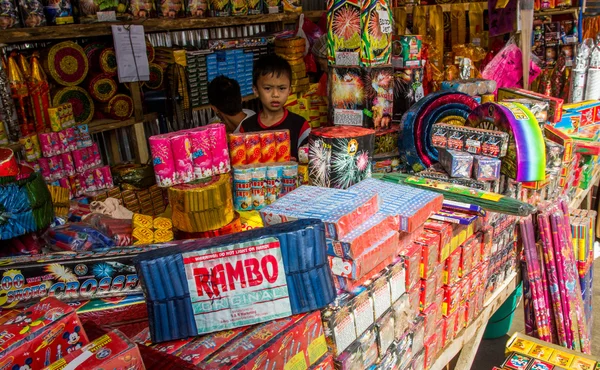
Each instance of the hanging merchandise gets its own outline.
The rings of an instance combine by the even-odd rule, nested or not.
[[[572,76],[570,88],[570,98],[572,103],[577,103],[583,101],[586,88],[586,80],[588,71],[590,54],[594,47],[594,43],[593,39],[587,39],[576,48],[576,52],[574,66],[572,70]]]
[[[50,128],[50,119],[48,113],[48,108],[50,108],[50,100],[49,85],[45,74],[40,63],[38,53],[34,53],[31,58],[31,73],[28,79],[28,83],[29,93],[32,105],[36,132],[43,132]]]
[[[8,0],[4,2],[0,8],[0,29],[4,30],[5,29],[20,27],[21,26],[19,18],[20,16],[19,11],[17,6],[18,0]]]
[[[65,87],[55,92],[52,102],[54,106],[56,106],[67,103],[71,104],[73,108],[73,114],[77,124],[85,124],[90,122],[94,115],[95,106],[91,97],[85,89],[77,86],[70,87]]]
[[[57,84],[64,86],[73,86],[78,85],[83,82],[87,75],[89,66],[87,57],[83,49],[76,43],[69,41],[65,41],[54,45],[44,52],[42,60],[45,71]]]
[[[102,103],[105,103],[111,100],[117,93],[118,88],[117,84],[111,75],[103,73],[96,74],[90,74],[86,84],[87,90],[95,101]]]
[[[264,322],[322,308],[333,301],[336,295],[326,255],[325,232],[323,222],[313,219],[306,219],[260,229],[250,230],[243,233],[196,241],[170,249],[166,253],[146,253],[138,257],[135,262],[146,297],[149,315],[152,342],[162,342],[257,323]],[[237,260],[240,267],[240,261],[262,261],[261,275],[265,280],[251,280],[248,285],[235,286],[233,290],[229,286],[208,283],[209,276],[224,266],[234,266]],[[222,300],[245,299],[247,291],[254,291],[260,288],[266,300],[252,304],[252,313],[240,319],[236,312],[245,312],[245,305],[238,307],[231,306],[225,310],[214,304]],[[194,314],[199,301],[210,302],[200,314]],[[238,251],[237,256],[228,252]],[[304,243],[307,239],[313,242]]]
[[[8,79],[10,86],[13,101],[15,105],[19,122],[20,134],[23,136],[27,136],[28,134],[35,133],[35,128],[32,115],[31,102],[29,98],[29,91],[27,87],[26,81],[17,63],[15,51],[8,57]]]
[[[437,157],[437,152],[433,147],[431,140],[432,127],[436,123],[451,119],[465,123],[468,115],[479,105],[473,97],[464,94],[451,91],[441,91],[429,95],[422,99],[412,106],[402,118],[400,126],[399,144],[401,159],[407,163],[411,171],[419,172],[431,166]]]
[[[481,73],[481,77],[487,80],[495,80],[498,88],[505,87],[509,88],[522,87],[523,69],[522,54],[521,50],[515,43],[514,39],[511,38],[508,43],[503,47],[485,67]],[[529,80],[534,81],[542,71],[537,64],[532,60],[530,64]]]
[[[374,149],[375,131],[358,127],[345,127],[337,126],[317,129],[312,131],[309,138],[309,177],[312,185],[344,189],[370,176],[371,170],[371,163]]]
[[[4,63],[0,61],[0,131],[6,131],[9,139],[14,142],[18,141],[18,140],[21,135],[19,125],[19,120],[17,115],[17,111],[14,100],[12,98],[12,94],[10,81],[8,77],[8,72]]]
[[[595,46],[591,49],[589,61],[589,66],[587,74],[586,88],[585,93],[585,100],[596,100],[600,99],[600,43],[597,39]]]

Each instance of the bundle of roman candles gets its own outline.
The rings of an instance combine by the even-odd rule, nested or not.
[[[272,320],[322,308],[333,301],[336,296],[333,280],[325,252],[325,225],[317,219],[305,219],[241,233],[194,241],[171,248],[142,254],[134,260],[147,301],[151,337],[153,342],[160,342],[188,337]]]

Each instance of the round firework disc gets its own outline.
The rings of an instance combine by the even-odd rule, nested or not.
[[[56,106],[66,103],[71,103],[72,105],[74,117],[77,124],[82,124],[89,123],[92,119],[94,115],[94,104],[91,97],[87,91],[80,87],[74,86],[76,87],[66,87],[61,89],[56,92],[53,98],[53,105]]]
[[[156,90],[162,87],[163,81],[164,72],[160,65],[154,63],[150,63],[149,68],[150,73],[150,77],[149,81],[145,81],[144,86],[152,90]]]
[[[56,83],[65,86],[74,86],[80,84],[87,76],[89,65],[87,57],[82,48],[74,42],[66,41],[57,44],[53,46],[47,51],[47,55],[44,59],[44,67],[48,73]]]
[[[113,76],[117,74],[117,63],[115,51],[113,47],[109,47],[103,50],[102,50],[99,56],[99,62],[100,70],[104,73],[106,73]]]
[[[123,120],[129,118],[133,113],[133,102],[132,98],[127,95],[123,94],[117,94],[106,104],[102,104],[102,112],[111,118],[119,120]]]
[[[116,82],[111,75],[103,73],[102,74],[98,74],[89,79],[87,86],[88,90],[91,95],[96,101],[104,103],[107,102],[117,94],[118,87]]]
[[[149,63],[152,63],[155,57],[155,50],[151,43],[147,41],[146,42],[146,49]]]
[[[106,44],[99,42],[95,42],[87,44],[83,48],[83,49],[88,59],[89,65],[92,66],[98,58],[98,57],[100,53],[106,46]]]

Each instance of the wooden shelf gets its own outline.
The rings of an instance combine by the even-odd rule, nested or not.
[[[95,134],[103,132],[117,129],[131,126],[137,123],[134,117],[125,120],[121,120],[106,119],[94,120],[88,124],[89,132],[91,134]],[[152,113],[144,115],[144,122],[153,120],[157,118],[156,113]]]
[[[432,370],[442,370],[460,353],[455,369],[470,369],[474,359],[488,322],[490,318],[515,290],[519,282],[519,278],[516,272],[513,272],[506,280],[493,294],[484,304],[483,310],[478,317],[473,320],[471,324],[460,332],[453,341],[447,344],[431,367]]]
[[[553,9],[549,9],[534,11],[535,15],[558,15],[569,14],[573,14],[577,15],[579,11],[579,8],[575,7],[571,8]]]
[[[584,189],[578,188],[575,193],[575,195],[569,204],[569,209],[574,210],[580,208],[583,201],[588,195],[593,187],[597,185],[600,179],[600,165],[594,171],[592,179],[588,188]]]
[[[242,102],[244,102],[252,100],[258,98],[258,96],[254,94],[250,95],[249,95],[242,97]],[[210,108],[210,104],[205,104],[200,106],[194,107],[192,109],[193,111],[197,111],[201,110],[208,109]]]
[[[112,35],[111,25],[143,25],[146,33],[174,31],[179,30],[224,27],[278,22],[289,23],[295,22],[300,15],[296,13],[279,13],[277,14],[270,14],[247,16],[200,18],[162,19],[148,19],[140,21],[107,22],[87,24],[76,24],[30,28],[22,28],[3,30],[0,34],[0,44],[5,44],[29,42],[72,39]]]
[[[7,148],[11,149],[16,152],[17,151],[19,151],[22,147],[23,146],[19,143],[11,143],[4,145],[0,146],[0,147]]]

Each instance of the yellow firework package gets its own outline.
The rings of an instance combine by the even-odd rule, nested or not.
[[[150,229],[153,228],[153,217],[151,216],[135,213],[133,216],[132,220],[132,224],[133,228],[146,228]]]
[[[173,225],[171,220],[167,218],[163,217],[156,217],[153,221],[153,228],[157,230],[171,230]]]
[[[151,229],[143,227],[137,227],[133,229],[132,234],[134,241],[138,241],[138,242],[146,244],[151,243],[154,241],[154,233]]]

